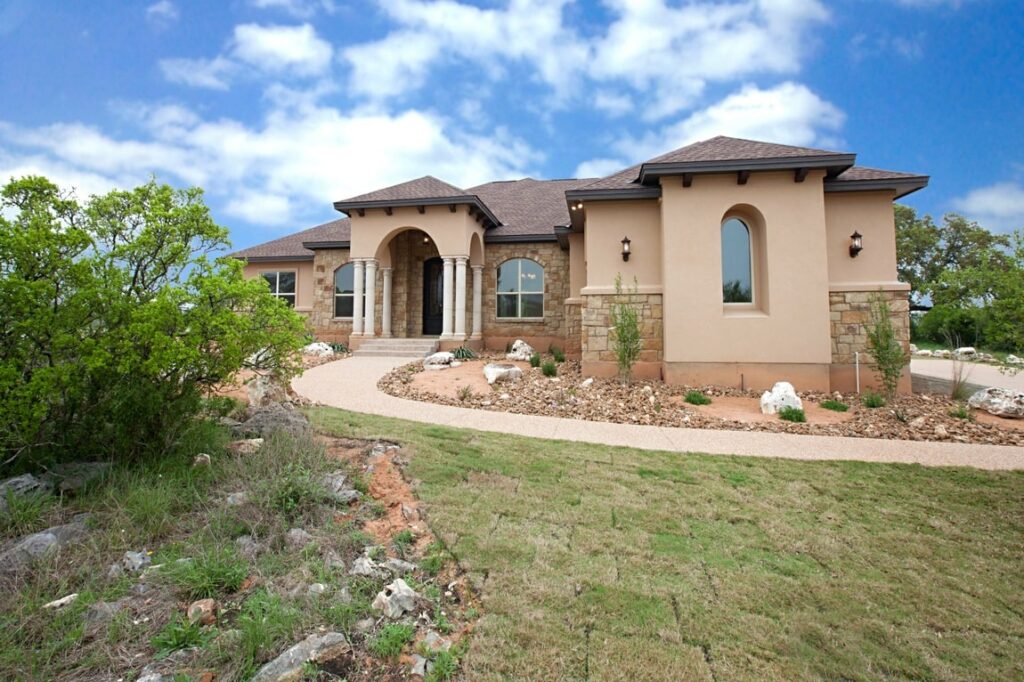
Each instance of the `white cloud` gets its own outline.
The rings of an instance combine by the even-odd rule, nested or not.
[[[287,73],[294,76],[313,77],[324,75],[332,61],[333,49],[329,43],[318,36],[310,24],[292,26],[243,24],[235,27],[232,38],[222,53],[210,59],[171,58],[160,60],[160,69],[169,81],[207,89],[228,90],[233,79],[248,68],[259,73],[278,74]]]
[[[1007,181],[975,189],[964,196],[953,200],[953,207],[990,230],[1008,231],[1024,227],[1024,185],[1018,182]]]
[[[66,123],[27,129],[0,122],[0,178],[34,172],[49,174],[65,184],[87,188],[89,192],[136,185],[155,173],[161,180],[201,185],[228,216],[258,224],[299,229],[310,216],[322,217],[332,201],[430,173],[460,186],[472,186],[489,180],[527,176],[542,156],[502,128],[478,135],[450,129],[449,121],[427,112],[408,110],[392,114],[347,112],[299,98],[298,105],[283,107],[271,102],[262,122],[252,126],[227,118],[205,119],[180,106],[121,108],[141,131],[134,139],[118,139],[81,123]]]
[[[424,83],[431,63],[441,52],[441,43],[433,36],[404,31],[390,34],[382,40],[353,46],[343,51],[343,57],[351,64],[352,74],[350,81],[352,93],[377,98],[392,97],[415,90]]]
[[[250,4],[256,9],[278,10],[301,19],[309,19],[321,11],[332,14],[338,9],[332,0],[250,0]]]
[[[613,92],[601,90],[594,94],[593,105],[596,109],[600,110],[614,117],[622,116],[634,110],[635,106],[633,99],[627,95]]]
[[[598,178],[610,175],[624,169],[627,165],[622,161],[617,159],[603,158],[589,160],[581,163],[576,168],[574,177],[579,178]]]
[[[175,4],[170,0],[160,0],[146,7],[146,20],[158,28],[165,28],[176,22],[179,18],[179,11]]]
[[[621,155],[620,159],[601,158],[582,163],[576,171],[582,175],[599,174],[606,175],[643,160],[694,142],[720,135],[761,140],[793,145],[833,147],[841,145],[838,136],[846,115],[833,104],[821,98],[802,84],[785,82],[775,87],[764,89],[748,84],[717,102],[659,130],[640,137],[625,137],[612,145]]]
[[[235,26],[233,56],[266,72],[291,71],[300,75],[317,75],[323,73],[330,64],[333,52],[330,44],[318,37],[312,26],[308,24],[297,26],[264,26],[253,24]]]

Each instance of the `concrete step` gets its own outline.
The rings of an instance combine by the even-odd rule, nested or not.
[[[353,355],[365,357],[398,357],[421,358],[428,356],[437,350],[439,344],[436,339],[428,339],[377,338],[363,340]]]
[[[353,357],[389,357],[404,358],[421,359],[426,357],[430,353],[424,353],[404,351],[393,351],[361,350],[361,349],[353,353]]]

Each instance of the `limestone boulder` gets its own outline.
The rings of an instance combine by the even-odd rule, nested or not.
[[[959,347],[952,352],[955,358],[968,360],[973,359],[977,356],[976,348],[967,346],[968,347]]]
[[[423,367],[427,370],[442,370],[447,368],[460,366],[462,364],[457,361],[453,353],[446,351],[441,351],[432,354],[423,360]]]
[[[1024,392],[995,387],[990,387],[977,392],[969,398],[968,405],[973,408],[983,410],[995,416],[1018,419],[1024,418]]]
[[[1006,355],[1006,363],[1013,365],[1019,365],[1024,364],[1024,360],[1017,356],[1012,354]]]
[[[48,555],[83,539],[88,533],[87,521],[89,514],[79,514],[69,523],[57,526],[23,537],[8,544],[0,553],[0,573],[14,572]]]
[[[265,438],[278,431],[282,431],[297,436],[304,435],[311,429],[307,418],[290,404],[286,403],[273,403],[254,410],[249,419],[238,427],[240,434]]]
[[[763,414],[770,415],[778,413],[784,407],[789,407],[797,409],[803,409],[802,402],[791,383],[782,381],[775,383],[770,391],[765,391],[762,395],[760,402],[761,411]]]
[[[352,651],[347,639],[342,633],[328,632],[320,635],[315,634],[296,644],[265,665],[251,678],[251,682],[291,682],[303,679],[306,664],[312,662],[322,663],[337,659],[349,654]]]
[[[7,512],[8,496],[19,498],[48,495],[53,492],[53,485],[51,481],[35,477],[31,474],[23,474],[0,482],[0,512]]]
[[[322,358],[326,357],[330,357],[335,354],[333,348],[325,342],[314,342],[303,347],[302,352],[303,354]]]
[[[489,363],[484,366],[483,371],[485,377],[488,383],[492,385],[496,383],[514,381],[520,379],[523,374],[521,369],[517,365],[506,363]]]
[[[914,355],[920,357],[933,357],[933,352],[928,349],[923,349],[921,350],[914,351]]]
[[[401,578],[397,578],[378,593],[372,604],[373,608],[380,611],[387,617],[392,619],[399,618],[406,613],[414,612],[419,595]]]
[[[509,353],[507,353],[506,358],[510,360],[525,361],[529,361],[535,352],[534,348],[524,341],[518,338],[513,344]]]
[[[256,375],[246,384],[248,400],[251,407],[262,407],[288,400],[287,389],[280,381],[269,375]]]

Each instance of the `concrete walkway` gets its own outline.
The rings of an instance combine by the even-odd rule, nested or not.
[[[999,387],[1019,391],[1024,391],[1024,369],[1015,375],[1001,373],[996,366],[980,363],[962,363],[964,368],[964,378],[968,384],[984,387]],[[952,360],[936,358],[916,358],[911,358],[911,374],[920,376],[949,381],[952,377],[954,364]]]
[[[433,424],[534,437],[678,452],[693,452],[815,460],[853,460],[871,462],[917,463],[929,466],[968,466],[986,469],[1024,469],[1024,447],[935,443],[874,439],[632,425],[505,413],[440,405],[392,397],[378,390],[376,381],[393,368],[409,361],[401,358],[351,357],[309,369],[292,383],[294,390],[312,401],[347,410]]]

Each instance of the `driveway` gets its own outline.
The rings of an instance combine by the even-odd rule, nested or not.
[[[391,369],[409,361],[402,358],[351,357],[309,369],[291,383],[295,391],[314,402],[347,410],[433,424],[525,436],[683,453],[694,452],[728,455],[774,457],[808,460],[852,460],[870,462],[915,463],[928,466],[968,466],[986,469],[1024,469],[1024,447],[891,440],[632,425],[486,411],[407,400],[385,394],[377,388],[377,381]]]
[[[980,387],[998,387],[1020,391],[1024,391],[1024,370],[1015,375],[1003,374],[995,366],[978,363],[962,363],[964,369],[966,382],[972,385]],[[911,358],[911,374],[932,379],[948,381],[952,379],[954,361],[945,359],[931,358]]]

